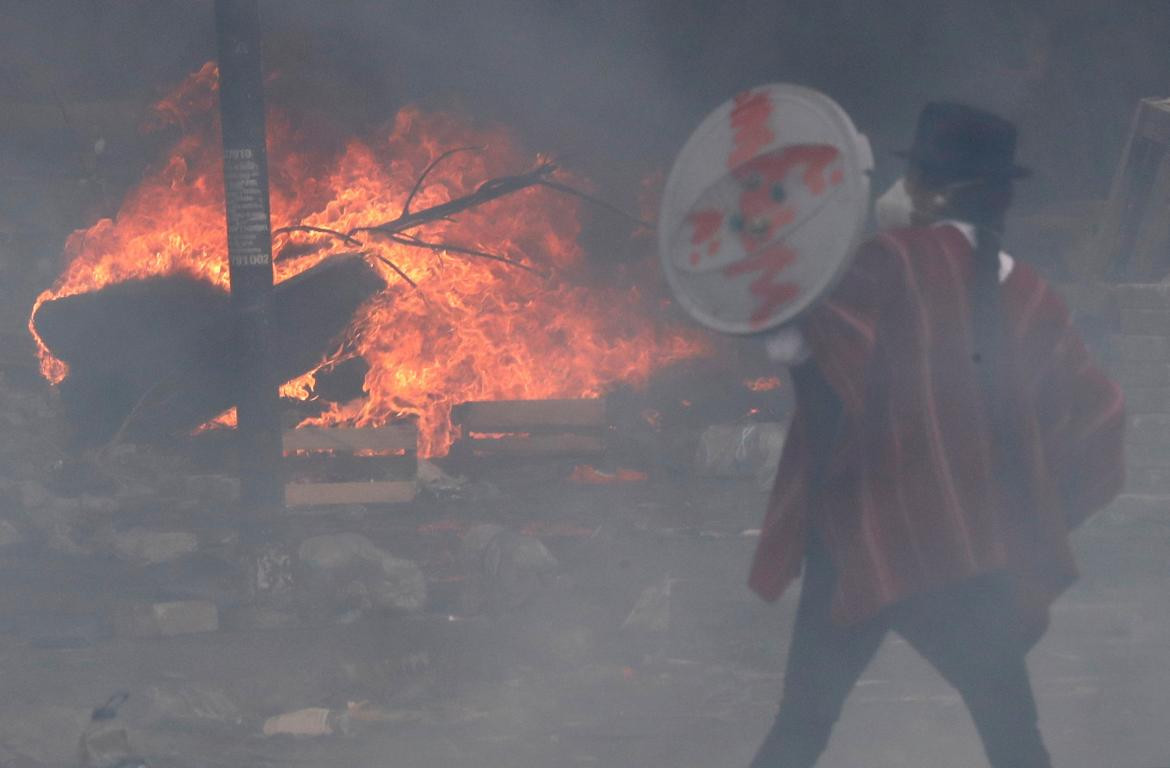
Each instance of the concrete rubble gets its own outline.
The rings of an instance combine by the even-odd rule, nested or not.
[[[145,701],[146,713],[140,716],[143,722],[155,727],[198,728],[217,729],[221,728],[234,729],[243,727],[247,719],[241,707],[223,690],[207,687],[188,681],[169,681],[164,684],[149,686],[141,698]]]
[[[217,605],[207,601],[178,601],[147,603],[126,601],[120,603],[114,614],[113,623],[117,634],[128,637],[167,637],[216,631],[220,626]]]
[[[532,599],[540,589],[554,577],[559,565],[557,560],[539,539],[517,533],[495,524],[482,524],[469,529],[464,536],[459,556],[465,575],[461,609],[465,614],[473,614],[485,611],[498,613],[519,608]]]
[[[786,426],[776,423],[765,422],[730,425],[714,425],[707,428],[700,434],[695,457],[695,470],[702,476],[723,478],[752,477],[763,487],[768,487],[775,475],[785,440]]]
[[[126,561],[142,564],[156,564],[168,562],[196,552],[198,548],[198,538],[194,533],[178,531],[152,531],[138,526],[124,531],[112,534],[108,543],[111,550],[116,557]]]
[[[146,768],[147,764],[145,760],[137,755],[131,745],[128,732],[118,717],[118,709],[129,694],[117,694],[104,705],[94,710],[91,715],[90,722],[82,734],[79,743],[80,768]]]
[[[424,575],[415,563],[388,554],[363,535],[352,533],[339,533],[308,538],[300,544],[297,555],[301,576],[298,583],[302,601],[305,605],[333,610],[352,615],[374,610],[416,611],[426,605],[427,593]]]
[[[597,485],[570,482],[574,463],[479,467],[441,461],[419,463],[423,495],[401,508],[343,508],[282,516],[266,528],[259,548],[251,550],[238,505],[239,484],[217,467],[182,454],[122,445],[71,456],[46,427],[11,433],[31,451],[0,467],[0,490],[10,502],[0,515],[0,571],[8,584],[0,604],[0,672],[13,694],[0,704],[0,763],[29,767],[77,765],[79,736],[91,725],[89,706],[116,689],[134,692],[118,718],[109,744],[160,765],[184,765],[207,748],[232,764],[368,764],[368,757],[392,753],[408,764],[499,766],[561,764],[747,764],[751,747],[774,713],[797,592],[770,606],[757,600],[744,584],[766,493],[784,438],[779,424],[732,424],[697,432],[680,467],[653,471],[639,484]],[[1053,630],[1032,656],[1045,723],[1059,718],[1070,730],[1051,733],[1055,753],[1071,768],[1097,768],[1105,758],[1092,742],[1101,725],[1125,731],[1151,766],[1167,747],[1152,714],[1170,708],[1170,681],[1155,671],[1168,640],[1170,521],[1153,466],[1128,493],[1074,537],[1084,577],[1053,609]],[[891,640],[868,671],[833,743],[835,762],[893,768],[909,765],[957,768],[980,759],[957,699],[908,648]],[[1160,446],[1165,417],[1154,410],[1134,413],[1134,445]],[[51,398],[20,397],[29,426],[54,421]],[[1162,345],[1135,339],[1126,357],[1161,355]],[[900,734],[872,749],[874,724]],[[957,757],[933,763],[944,747]],[[7,401],[0,381],[0,423]],[[11,443],[0,434],[0,455]]]
[[[643,590],[634,606],[622,624],[622,628],[636,631],[657,633],[666,632],[670,627],[671,590],[674,580],[668,577],[660,582],[647,587]]]

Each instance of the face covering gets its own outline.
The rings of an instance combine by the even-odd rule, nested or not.
[[[874,214],[876,223],[879,230],[886,230],[907,227],[912,224],[913,203],[905,188],[905,182],[904,178],[899,178],[890,188],[874,201]]]

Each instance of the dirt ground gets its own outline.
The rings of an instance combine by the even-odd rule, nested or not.
[[[486,767],[557,766],[745,766],[774,713],[796,592],[770,607],[752,598],[743,582],[764,500],[754,481],[658,477],[624,486],[585,486],[568,482],[569,464],[486,469],[456,494],[422,494],[415,503],[394,508],[291,514],[271,527],[272,542],[295,542],[320,533],[360,532],[393,555],[417,562],[428,579],[429,597],[425,610],[322,617],[284,606],[256,608],[239,587],[245,582],[234,554],[236,520],[208,511],[150,510],[150,521],[197,533],[200,550],[162,564],[129,563],[99,551],[20,548],[0,556],[5,589],[0,608],[0,766],[77,765],[78,740],[93,708],[118,690],[132,694],[119,715],[134,748],[156,766],[280,765]],[[1170,536],[1163,499],[1125,497],[1076,534],[1083,578],[1055,607],[1052,629],[1030,657],[1046,738],[1058,766],[1154,768],[1170,764],[1170,595],[1167,565]],[[822,765],[879,768],[962,768],[984,764],[977,738],[958,696],[905,644],[891,637],[850,699]],[[560,563],[519,608],[463,615],[460,597],[471,575],[459,565],[460,536],[472,525],[488,521],[538,536]],[[127,600],[203,599],[219,606],[219,630],[171,637],[125,637],[110,623],[117,604]],[[341,712],[334,736],[262,736],[268,717],[310,706]],[[671,580],[666,612],[626,621],[645,590]]]

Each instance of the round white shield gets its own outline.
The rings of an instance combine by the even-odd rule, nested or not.
[[[828,291],[849,262],[867,217],[872,154],[867,139],[857,131],[848,115],[829,97],[804,87],[772,83],[743,92],[708,115],[685,144],[667,179],[659,220],[659,251],[669,284],[680,305],[700,323],[722,333],[749,334],[769,330],[794,319]]]

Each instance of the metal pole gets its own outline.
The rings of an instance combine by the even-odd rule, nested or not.
[[[273,277],[258,0],[215,0],[227,222],[231,299],[236,319],[239,382],[237,443],[240,457],[241,500],[248,511],[269,510],[283,506],[282,454],[278,388],[271,363]]]

